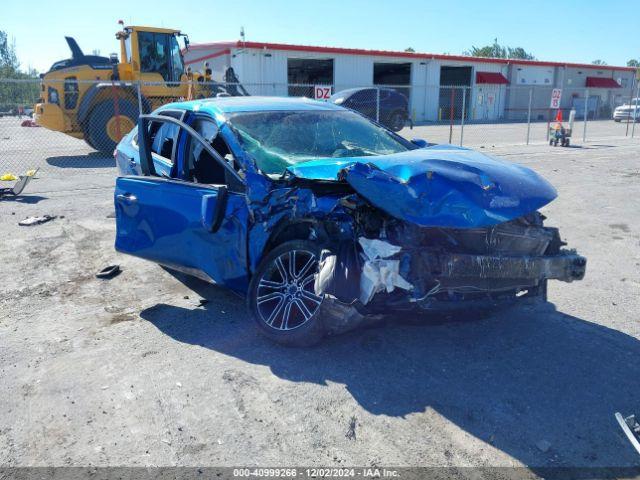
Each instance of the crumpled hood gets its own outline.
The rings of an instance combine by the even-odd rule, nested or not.
[[[345,180],[363,197],[380,209],[395,217],[421,226],[459,228],[471,228],[489,226],[515,219],[538,209],[552,201],[558,195],[554,187],[530,169],[467,149],[448,145],[438,145],[390,155],[379,156],[319,159],[291,166],[287,169],[296,177],[312,180]]]

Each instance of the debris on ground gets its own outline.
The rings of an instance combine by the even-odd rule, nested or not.
[[[36,217],[32,216],[26,218],[18,223],[18,225],[23,226],[31,226],[45,223],[59,217],[50,215],[44,215]]]
[[[114,265],[110,265],[104,268],[99,272],[96,275],[97,278],[106,279],[110,279],[116,276],[121,273],[121,270],[119,265],[115,264]]]
[[[6,173],[0,176],[0,181],[13,181],[18,180],[12,187],[6,187],[0,188],[0,198],[9,195],[16,196],[20,195],[29,182],[35,175],[39,169],[33,169],[26,172],[26,174],[21,176],[17,177],[11,173]]]

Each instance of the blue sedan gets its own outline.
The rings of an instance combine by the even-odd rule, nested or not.
[[[545,226],[538,209],[556,198],[555,188],[531,170],[471,150],[445,145],[430,145],[421,140],[408,141],[356,112],[332,104],[303,99],[239,97],[197,100],[166,105],[139,119],[138,126],[121,141],[115,152],[119,172],[115,192],[117,230],[115,249],[225,286],[247,297],[248,309],[263,334],[285,345],[311,345],[325,337],[365,324],[375,314],[402,311],[418,314],[422,312],[490,307],[531,297],[546,300],[547,280],[579,281],[585,273],[586,258],[563,248],[557,229]]]

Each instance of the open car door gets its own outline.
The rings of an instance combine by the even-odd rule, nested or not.
[[[117,229],[115,247],[118,251],[154,261],[172,268],[221,284],[238,291],[245,291],[247,284],[246,237],[248,209],[242,188],[243,180],[211,146],[208,142],[187,124],[179,119],[160,115],[147,115],[139,117],[138,138],[142,176],[126,176],[117,178],[115,193],[116,225]],[[233,179],[232,187],[226,184],[204,184],[158,175],[149,137],[150,126],[152,122],[168,123],[179,127],[176,145],[172,153],[174,165],[180,170],[190,149],[191,142],[197,142],[217,168],[224,169],[224,177]]]

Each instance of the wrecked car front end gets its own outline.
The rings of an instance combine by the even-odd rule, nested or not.
[[[531,170],[464,149],[435,146],[390,156],[306,162],[288,169],[287,197],[296,199],[290,205],[288,222],[309,220],[308,236],[323,244],[323,253],[315,286],[316,293],[327,295],[366,314],[387,313],[394,310],[443,310],[491,307],[523,297],[546,297],[547,280],[573,281],[583,279],[587,260],[572,250],[565,249],[557,229],[543,225],[545,217],[537,211],[556,197],[555,189]],[[271,200],[280,208],[287,202]]]

